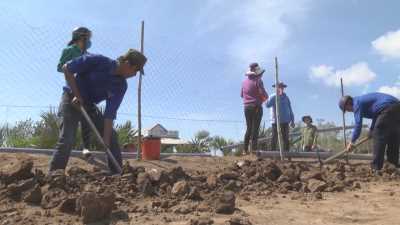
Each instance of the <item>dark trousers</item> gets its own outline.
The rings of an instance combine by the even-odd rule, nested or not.
[[[56,150],[54,153],[50,163],[50,171],[61,169],[65,169],[69,159],[70,153],[75,143],[76,135],[78,127],[79,122],[84,119],[80,111],[73,106],[71,102],[73,97],[70,93],[64,92],[62,98],[60,106],[60,111],[62,118],[62,123],[60,129],[59,139],[56,146]],[[104,125],[104,118],[102,114],[95,104],[88,106],[84,106],[87,112],[100,133],[101,134],[103,133]],[[122,158],[116,132],[113,130],[111,139],[110,150],[118,163],[122,166]],[[108,163],[111,173],[117,173],[118,171],[112,164],[110,159],[108,159]]]
[[[244,140],[244,144],[245,150],[247,153],[248,149],[250,140],[251,140],[251,151],[255,151],[257,150],[257,146],[259,130],[261,121],[263,115],[263,111],[262,106],[255,106],[251,105],[249,106],[245,106],[244,112],[245,114],[246,122],[246,126],[247,126],[245,135]]]
[[[83,144],[83,148],[89,150],[91,146],[91,140],[90,135],[91,133],[90,126],[84,118],[82,116],[82,120],[80,121],[81,127],[81,135]],[[60,130],[62,130],[63,123],[62,121],[60,125]],[[63,121],[63,117],[61,117],[61,120]]]
[[[91,133],[90,126],[87,121],[83,118],[80,123],[81,125],[81,133],[83,145],[83,148],[88,149],[90,149],[91,139]]]
[[[400,135],[400,104],[395,104],[388,107],[382,111],[379,115],[376,120],[375,126],[372,132],[373,142],[373,160],[371,165],[373,169],[379,170],[383,168],[385,151],[386,150],[387,161],[395,166],[399,166],[399,147],[400,143],[399,139]]]
[[[281,130],[281,134],[283,143],[283,150],[286,152],[288,152],[290,148],[289,135],[289,123],[281,123],[280,126]],[[271,146],[271,150],[274,151],[279,150],[279,148],[277,148],[278,139],[277,126],[276,124],[272,124],[272,133]]]
[[[81,129],[81,135],[83,144],[83,148],[88,149],[90,149],[91,141],[91,130],[89,125],[85,119],[83,118],[81,119],[84,119],[80,121]],[[58,115],[63,121],[63,116],[64,114],[62,104],[62,102],[59,108]],[[63,124],[62,122],[60,126],[60,131],[62,128]]]

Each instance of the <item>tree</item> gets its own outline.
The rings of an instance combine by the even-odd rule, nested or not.
[[[116,125],[115,129],[117,133],[118,141],[121,144],[119,145],[132,144],[136,144],[137,137],[135,137],[138,131],[133,126],[131,121],[129,120],[124,123],[125,124],[120,125]]]
[[[210,143],[212,139],[209,132],[205,130],[201,130],[197,132],[194,137],[191,141],[192,145],[200,152],[207,152],[210,145]]]
[[[210,144],[210,146],[216,149],[220,149],[224,146],[228,145],[228,142],[224,137],[220,136],[217,135],[217,136],[212,137]]]
[[[340,134],[340,131],[334,131],[330,132],[318,133],[318,144],[321,148],[331,150],[338,150],[343,149],[343,144],[342,137],[338,134]],[[319,120],[318,129],[322,129],[333,128],[337,126],[332,122],[324,122],[323,120]]]
[[[2,147],[5,143],[6,134],[8,129],[9,128],[5,125],[4,125],[0,127],[0,147]]]
[[[27,119],[29,120],[20,121],[13,127],[9,128],[8,126],[6,130],[6,135],[5,139],[4,144],[7,147],[34,147],[32,143],[32,139],[34,134],[34,123],[31,119]]]
[[[216,135],[216,136],[213,137],[211,141],[210,146],[214,148],[215,149],[222,149],[222,147],[233,144],[235,143],[231,140],[228,140],[221,136]],[[230,149],[228,150],[222,150],[224,155],[228,155],[231,151]]]
[[[208,152],[209,150],[210,143],[212,139],[209,132],[205,130],[201,130],[197,132],[196,132],[194,136],[191,140],[189,144],[176,146],[176,149],[178,153],[191,153]]]
[[[176,151],[179,153],[198,153],[199,151],[199,150],[196,145],[190,144],[186,144],[188,145],[180,145],[176,146]]]
[[[59,129],[60,119],[54,109],[50,109],[50,110],[41,114],[41,120],[36,123],[35,125],[34,132],[32,140],[32,142],[36,147],[43,148],[54,148],[58,140],[59,136]]]

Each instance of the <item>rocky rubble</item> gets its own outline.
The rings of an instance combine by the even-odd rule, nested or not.
[[[35,170],[32,160],[24,160],[8,170],[0,172],[0,200],[5,201],[23,202],[28,205],[35,205],[44,211],[40,214],[47,215],[52,211],[79,216],[84,223],[89,223],[110,218],[115,210],[122,210],[127,213],[137,213],[144,215],[151,213],[170,213],[181,215],[203,212],[226,214],[234,214],[236,210],[236,199],[240,198],[246,201],[251,201],[250,196],[267,196],[273,193],[280,194],[293,194],[293,196],[310,193],[316,194],[314,199],[322,199],[322,192],[338,192],[362,188],[363,183],[379,179],[388,180],[398,179],[400,175],[397,169],[386,164],[381,176],[377,177],[371,174],[366,165],[352,166],[340,163],[324,166],[321,170],[318,166],[303,162],[278,162],[270,160],[240,161],[218,172],[207,172],[189,175],[180,166],[167,170],[147,170],[143,167],[133,167],[128,164],[123,165],[123,173],[119,176],[109,176],[97,170],[88,171],[78,167],[71,167],[68,171],[58,170],[46,176],[41,170]],[[251,222],[242,218],[232,218],[226,224],[251,224]],[[211,219],[194,219],[188,224],[214,224]],[[151,200],[148,206],[139,206],[134,203]]]

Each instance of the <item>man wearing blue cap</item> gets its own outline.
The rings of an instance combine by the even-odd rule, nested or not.
[[[399,165],[399,147],[400,143],[399,139],[400,135],[400,101],[393,96],[381,93],[370,93],[365,95],[355,97],[345,96],[340,99],[339,104],[340,109],[345,112],[353,112],[355,120],[355,127],[353,131],[351,141],[347,147],[347,151],[351,151],[353,148],[355,143],[361,134],[363,118],[371,119],[372,121],[370,129],[369,136],[373,138],[373,160],[370,167],[375,171],[378,171],[382,169],[384,161],[385,149],[387,148],[386,153],[388,162],[398,167]]]
[[[127,79],[135,76],[138,71],[142,72],[147,59],[143,54],[138,51],[130,48],[129,51],[115,60],[101,55],[89,54],[85,54],[63,65],[63,70],[67,81],[71,91],[63,94],[60,106],[60,110],[63,115],[62,120],[63,126],[61,126],[59,139],[57,143],[56,150],[50,163],[50,171],[66,168],[72,147],[74,144],[79,121],[83,120],[81,113],[76,107],[80,105],[85,108],[98,130],[103,136],[104,143],[109,147],[111,152],[118,163],[122,167],[122,159],[119,145],[116,133],[113,129],[113,121],[116,117],[118,109],[124,97],[127,87]],[[106,102],[105,110],[102,114],[96,105],[102,101]],[[111,174],[117,173],[118,169],[109,160],[109,166]]]

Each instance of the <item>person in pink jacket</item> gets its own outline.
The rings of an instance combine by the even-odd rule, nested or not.
[[[244,154],[248,154],[250,150],[250,152],[255,152],[257,149],[257,144],[259,129],[261,121],[263,114],[262,104],[268,99],[268,95],[263,85],[262,76],[265,70],[260,67],[257,63],[252,63],[249,67],[249,71],[245,73],[246,77],[242,83],[241,96],[243,100],[244,108],[244,112],[246,120],[246,127],[247,125],[246,133],[244,139]],[[251,141],[251,146],[249,151],[250,139]]]

